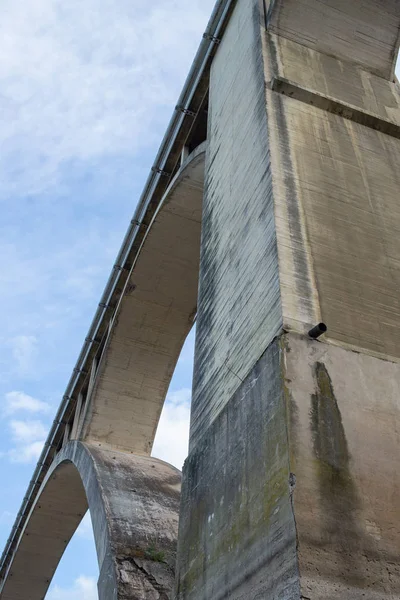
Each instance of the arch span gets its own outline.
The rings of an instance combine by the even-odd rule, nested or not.
[[[58,455],[47,475],[20,536],[0,594],[2,600],[43,600],[62,555],[88,507],[91,514],[100,572],[98,586],[100,600],[168,599],[173,588],[179,511],[180,471],[157,459],[118,452],[79,442],[69,442]]]
[[[185,340],[192,326],[197,306],[204,169],[206,143],[203,143],[186,159],[167,190],[142,243],[117,309],[96,375],[79,438],[92,443],[108,444],[123,451],[144,455],[150,455],[161,411],[171,378]]]

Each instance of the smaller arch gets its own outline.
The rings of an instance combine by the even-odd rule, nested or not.
[[[18,540],[11,562],[0,590],[1,600],[43,600],[65,549],[88,508],[91,514],[100,573],[98,584],[100,600],[169,600],[173,589],[178,527],[181,474],[177,469],[158,459],[124,453],[80,442],[70,442],[58,454],[42,486]]]

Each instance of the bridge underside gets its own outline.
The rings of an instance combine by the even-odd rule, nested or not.
[[[147,231],[111,326],[110,333],[97,369],[92,391],[85,412],[80,438],[91,443],[107,444],[122,451],[150,455],[160,415],[171,378],[185,340],[192,326],[196,315],[199,266],[205,150],[203,143],[185,161],[170,185]]]

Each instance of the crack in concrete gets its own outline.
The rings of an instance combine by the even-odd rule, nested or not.
[[[147,580],[159,594],[159,600],[169,600],[169,596],[164,585],[158,582],[154,575],[149,572],[143,565],[139,564],[137,560],[134,557],[132,561],[137,569],[145,576]]]

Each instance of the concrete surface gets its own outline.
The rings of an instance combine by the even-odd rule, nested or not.
[[[275,35],[269,32],[269,38],[274,54],[274,77],[286,79],[299,89],[308,90],[319,96],[338,103],[344,107],[352,107],[365,114],[375,116],[377,120],[400,125],[400,111],[398,83],[387,80],[361,68],[352,62],[319,52],[284,37]]]
[[[281,328],[282,316],[280,301],[278,263],[265,105],[264,77],[258,2],[238,2],[211,68],[210,81],[210,98],[202,238],[201,260],[190,441],[191,449],[196,445],[202,433],[217,416],[266,347]]]
[[[267,108],[270,128],[271,158],[274,177],[274,195],[284,324],[286,328],[304,332],[310,323],[322,320],[327,323],[331,339],[381,355],[399,358],[399,318],[400,248],[397,243],[400,224],[397,196],[400,180],[396,157],[400,158],[400,143],[399,139],[282,94],[267,90]],[[397,104],[389,99],[398,93],[397,86],[381,85],[379,93],[368,95],[368,85],[364,88],[363,95],[372,104],[381,98],[392,104],[391,113],[395,120],[399,115]],[[276,67],[276,38],[266,37],[267,81]],[[342,71],[342,90],[351,80],[351,68]],[[317,82],[320,61],[313,55]],[[298,268],[300,255],[302,259],[302,269]],[[319,92],[323,93],[322,83]]]
[[[281,371],[281,354],[279,341],[275,340],[254,367],[206,432],[201,441],[190,454],[184,466],[179,535],[176,600],[211,600],[299,599],[299,581],[296,551],[296,530],[290,495],[290,470],[286,412]]]
[[[99,583],[99,600],[168,600],[173,586],[177,535],[180,486],[180,471],[159,460],[120,453],[110,449],[103,449],[79,442],[70,442],[57,457],[37,497],[26,526],[20,534],[17,548],[0,594],[1,600],[43,600],[57,566],[69,541],[89,506],[93,525],[100,572]]]
[[[400,598],[400,477],[398,471],[400,453],[400,365],[395,363],[324,343],[308,340],[296,335],[285,335],[282,341],[283,366],[290,449],[290,471],[295,474],[296,484],[293,495],[302,597],[314,600],[345,598],[351,600],[394,600]]]
[[[400,365],[294,334],[285,334],[274,340],[212,424],[185,463],[180,522],[177,574],[177,600],[259,600],[264,599],[279,600],[394,599],[400,598],[400,478],[397,471],[400,454]]]
[[[334,56],[355,63],[365,70],[392,81],[399,45],[399,6],[397,0],[270,0],[267,4],[268,8],[267,17],[268,28],[272,32],[330,56]]]

